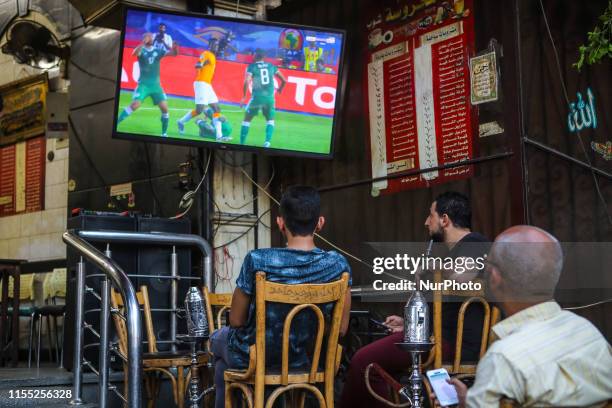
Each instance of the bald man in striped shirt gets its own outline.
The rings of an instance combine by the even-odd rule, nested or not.
[[[457,390],[461,407],[498,407],[501,398],[511,399],[526,407],[565,407],[602,406],[612,398],[612,348],[599,331],[587,320],[561,308],[552,298],[563,266],[563,256],[560,244],[555,237],[543,230],[530,226],[516,226],[508,229],[498,236],[490,251],[485,272],[487,298],[497,304],[503,311],[506,318],[493,327],[495,340],[478,365],[474,385],[469,389],[457,378],[450,381]]]

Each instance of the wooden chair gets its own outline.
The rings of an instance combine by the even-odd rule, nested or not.
[[[207,315],[209,330],[211,334],[216,330],[222,327],[223,317],[224,313],[231,309],[232,293],[211,293],[205,285],[202,289],[203,292],[207,310]],[[218,308],[216,315],[213,314],[213,308]],[[216,317],[216,326],[215,323],[215,315]]]
[[[247,370],[226,370],[224,375],[225,381],[225,407],[232,408],[232,390],[239,390],[245,395],[249,408],[264,408],[264,389],[266,385],[274,385],[278,386],[269,397],[265,405],[266,408],[271,408],[278,397],[286,391],[297,391],[297,406],[303,406],[305,395],[304,391],[309,391],[315,395],[320,407],[334,408],[333,394],[334,378],[339,366],[341,351],[338,340],[344,305],[345,295],[348,285],[348,273],[343,273],[341,279],[335,282],[324,284],[310,284],[288,285],[266,281],[264,273],[258,272],[256,276],[256,343],[249,348],[250,360]],[[316,314],[318,323],[310,370],[289,370],[289,337],[292,320],[303,309],[310,309]],[[265,366],[265,342],[266,302],[275,302],[295,305],[286,316],[282,336],[282,355],[280,371],[269,369]],[[329,327],[325,330],[324,316],[317,304],[331,303],[335,303]],[[318,369],[324,333],[328,334],[324,370]],[[317,388],[317,384],[324,384],[324,394]]]
[[[149,399],[147,406],[151,408],[155,405],[155,397],[159,390],[159,381],[152,373],[157,372],[161,373],[170,379],[172,387],[174,402],[179,408],[183,408],[185,392],[190,378],[191,357],[188,351],[166,352],[158,352],[147,287],[142,285],[136,295],[138,302],[143,308],[144,319],[148,346],[148,353],[143,353],[142,362],[145,375],[145,386]],[[117,313],[113,313],[113,319],[119,340],[119,351],[126,359],[127,353],[127,329],[124,320]],[[111,289],[111,304],[114,309],[119,310],[124,306],[119,293]],[[201,352],[198,356],[198,366],[207,365],[209,358],[207,353]],[[176,366],[176,376],[168,369]],[[124,363],[124,372],[127,376],[127,368]],[[127,378],[124,383],[127,387]]]
[[[463,345],[463,331],[465,315],[470,305],[480,303],[484,309],[484,316],[482,329],[481,342],[478,359],[480,360],[493,340],[494,334],[491,330],[492,326],[496,324],[500,316],[500,310],[495,307],[491,308],[484,296],[484,290],[467,291],[440,290],[433,293],[433,335],[435,343],[432,352],[422,366],[431,369],[445,368],[450,375],[460,379],[472,377],[476,374],[477,361],[467,363],[462,361]],[[457,319],[457,329],[454,360],[450,362],[444,359],[442,348],[442,304],[444,296],[449,296],[467,298],[462,302]],[[424,386],[431,405],[433,392],[427,378],[423,376]],[[442,281],[442,274],[437,270],[434,274],[434,280],[437,284]],[[473,282],[479,282],[483,288],[485,284],[476,278]],[[499,405],[503,407],[512,407],[507,405]]]
[[[493,339],[491,328],[499,320],[500,312],[496,307],[491,308],[484,296],[484,290],[460,291],[446,290],[434,291],[433,296],[433,333],[435,344],[424,366],[428,366],[433,364],[433,369],[444,368],[451,374],[457,375],[464,374],[475,374],[478,361],[467,363],[462,362],[463,344],[463,331],[465,315],[470,305],[478,303],[482,304],[484,311],[484,315],[481,339],[481,346],[479,352],[479,359],[483,356]],[[462,303],[457,318],[457,332],[455,344],[455,354],[452,363],[444,360],[442,348],[442,301],[445,296],[461,297],[466,298]],[[441,282],[441,271],[434,272],[434,282]],[[477,279],[473,282],[479,282],[484,286],[483,282]]]

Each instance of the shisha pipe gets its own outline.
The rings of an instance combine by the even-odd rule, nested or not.
[[[422,386],[421,382],[420,365],[421,358],[420,354],[430,349],[433,344],[429,339],[429,312],[425,299],[418,289],[420,274],[416,274],[415,279],[416,289],[411,296],[405,307],[404,320],[404,342],[395,344],[404,350],[410,352],[412,357],[412,371],[409,385],[404,386],[397,381],[376,363],[372,363],[367,366],[364,374],[366,387],[371,395],[378,400],[389,406],[396,408],[401,408],[411,406],[415,408],[421,408],[421,394]],[[386,382],[401,396],[409,402],[399,404],[389,401],[375,392],[370,385],[369,376],[371,368],[377,372],[380,377]],[[433,239],[429,241],[426,251],[426,258],[430,256],[433,245]]]
[[[425,259],[426,265],[428,264],[427,260],[431,254],[433,246],[434,240],[430,239],[425,252]],[[426,271],[425,270],[415,274],[415,287],[418,292],[421,276],[424,273],[428,271]]]
[[[422,391],[421,358],[421,354],[430,351],[433,344],[430,339],[429,314],[429,309],[426,299],[417,287],[404,307],[404,337],[403,342],[394,344],[399,348],[410,353],[412,358],[412,363],[410,381],[411,399],[413,408],[422,408]],[[427,256],[429,258],[433,244],[433,240],[430,240],[427,250]]]
[[[388,373],[376,363],[372,363],[367,366],[364,374],[366,387],[372,396],[385,404],[395,408],[400,408],[412,406],[412,402],[410,389],[408,386],[404,386],[397,381]],[[374,370],[389,386],[402,397],[409,401],[404,403],[399,404],[389,401],[375,392],[372,388],[369,380],[370,370]]]
[[[425,298],[419,290],[420,274],[416,274],[415,281],[415,288],[404,308],[404,343],[409,343],[416,344],[429,342],[429,310]],[[427,261],[431,253],[433,245],[433,238],[428,243],[425,256],[425,265],[429,264]]]

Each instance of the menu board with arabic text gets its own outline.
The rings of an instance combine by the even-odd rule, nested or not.
[[[46,138],[42,136],[0,148],[0,216],[6,216],[20,213],[40,211],[44,209],[45,166],[46,146]]]
[[[373,15],[368,21],[368,62],[366,70],[367,106],[369,120],[372,178],[386,178],[372,183],[372,195],[387,194],[407,189],[425,187],[471,176],[474,170],[470,165],[440,168],[473,158],[473,138],[477,115],[470,105],[470,88],[469,57],[474,54],[474,44],[472,0],[448,1],[420,0],[416,1],[390,2],[394,7],[381,7],[382,13]],[[414,174],[394,178],[386,177],[405,172]],[[427,172],[421,171],[430,168],[435,169]]]

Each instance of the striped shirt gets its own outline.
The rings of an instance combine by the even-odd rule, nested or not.
[[[612,399],[612,349],[600,332],[587,320],[561,308],[555,301],[548,301],[525,309],[496,324],[493,329],[499,340],[494,342],[478,364],[475,383],[467,392],[466,407],[498,407],[500,398],[508,398],[516,401],[522,406],[553,406],[557,407],[576,406],[592,406]]]

